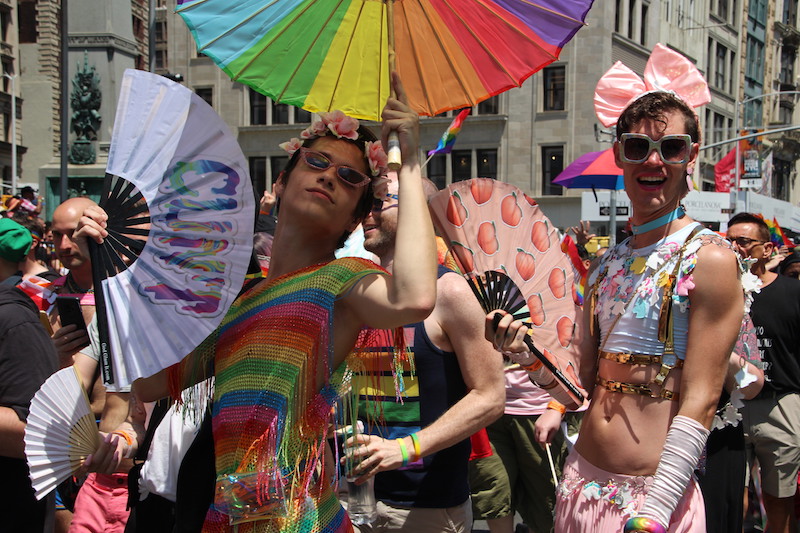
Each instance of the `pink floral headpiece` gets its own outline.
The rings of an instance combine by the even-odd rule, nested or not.
[[[658,91],[670,92],[685,101],[690,107],[695,108],[710,102],[711,98],[707,82],[694,64],[682,55],[659,43],[654,48],[646,64],[644,75],[644,80],[618,60],[601,78],[596,87],[594,99],[595,110],[599,120],[606,128],[616,124],[620,115],[631,102],[648,93]]]
[[[345,115],[340,109],[329,113],[319,113],[320,119],[300,133],[300,138],[293,138],[279,145],[284,150],[292,156],[302,145],[303,141],[327,135],[332,135],[341,139],[357,140],[359,136],[358,131],[360,124],[358,120]],[[385,175],[388,171],[388,160],[380,141],[365,141],[365,156],[369,162],[370,172],[374,179]]]

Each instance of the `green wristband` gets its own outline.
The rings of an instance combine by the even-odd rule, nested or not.
[[[408,451],[405,443],[403,438],[397,438],[396,440],[399,444],[402,457],[402,466],[407,466],[409,459]]]

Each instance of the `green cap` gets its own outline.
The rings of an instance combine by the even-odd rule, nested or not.
[[[32,236],[29,230],[11,219],[5,218],[0,218],[0,258],[4,259],[11,262],[20,262],[25,258],[29,251],[32,243]]]

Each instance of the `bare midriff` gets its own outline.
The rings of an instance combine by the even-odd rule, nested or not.
[[[662,451],[671,420],[678,413],[679,401],[609,391],[596,384],[590,405],[582,422],[576,449],[578,453],[595,466],[610,472],[629,475],[651,475],[655,473]],[[628,365],[600,359],[598,375],[604,379],[627,383],[650,384],[655,394],[661,391],[659,385],[651,384],[659,369],[659,365]],[[666,389],[679,393],[682,369],[672,369],[664,384]]]

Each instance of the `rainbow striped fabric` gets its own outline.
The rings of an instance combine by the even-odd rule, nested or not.
[[[235,81],[245,84],[277,101],[317,112],[339,109],[354,118],[380,120],[381,111],[390,93],[390,54],[396,58],[394,68],[399,73],[412,108],[419,114],[433,116],[448,110],[470,107],[494,95],[519,86],[536,71],[556,60],[564,46],[582,26],[593,0],[540,0],[531,3],[518,0],[460,0],[456,4],[442,0],[407,0],[391,2],[371,0],[320,1],[316,0],[177,0],[177,10],[191,30],[199,53],[208,56]],[[390,52],[390,8],[394,46]]]
[[[350,522],[327,480],[330,475],[324,463],[325,437],[332,407],[340,395],[345,365],[333,370],[333,339],[330,334],[333,323],[333,311],[336,300],[365,275],[382,272],[372,261],[356,258],[342,258],[321,266],[310,267],[257,285],[244,293],[236,300],[218,329],[192,353],[197,364],[212,360],[216,379],[212,412],[216,465],[218,480],[214,507],[208,513],[203,531],[212,532],[232,531],[228,515],[216,509],[229,510],[235,506],[221,497],[228,475],[238,476],[237,482],[251,472],[253,488],[248,499],[237,486],[232,487],[240,508],[246,505],[266,507],[265,496],[283,493],[286,510],[284,516],[267,516],[255,521],[244,521],[236,526],[238,532],[329,532],[350,531]]]

